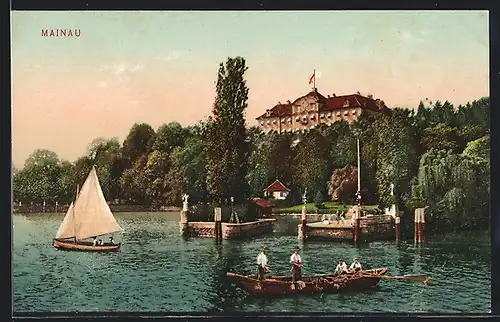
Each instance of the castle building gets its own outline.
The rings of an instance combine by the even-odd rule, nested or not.
[[[293,101],[289,101],[285,104],[279,103],[260,116],[256,118],[259,123],[259,127],[265,132],[275,131],[279,133],[286,132],[294,132],[312,129],[322,124],[330,125],[337,121],[345,120],[349,123],[355,120],[361,115],[366,113],[373,114],[387,113],[391,110],[381,100],[363,96],[358,93],[349,95],[337,96],[334,94],[326,97],[320,94],[315,87],[311,92]]]

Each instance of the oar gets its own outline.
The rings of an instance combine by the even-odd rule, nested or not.
[[[406,281],[419,282],[426,284],[430,282],[430,278],[424,275],[411,274],[411,275],[396,276],[384,275],[378,275],[380,276],[374,275],[364,275],[364,277],[369,277],[386,279],[390,279]]]

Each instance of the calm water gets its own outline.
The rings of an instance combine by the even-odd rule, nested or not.
[[[490,235],[473,233],[435,237],[422,247],[415,247],[411,242],[397,247],[393,242],[375,242],[357,249],[348,244],[321,242],[308,242],[302,245],[302,257],[305,263],[304,274],[315,274],[331,271],[339,257],[349,260],[357,256],[366,267],[389,267],[390,274],[424,273],[434,279],[434,284],[430,285],[383,280],[378,289],[363,293],[351,294],[321,294],[310,296],[299,295],[274,299],[262,299],[251,296],[231,285],[225,277],[227,271],[249,273],[254,271],[256,255],[265,244],[271,248],[270,265],[274,274],[287,274],[288,260],[292,248],[298,244],[296,232],[296,219],[279,217],[274,235],[243,241],[224,241],[222,246],[216,245],[213,239],[196,238],[184,240],[179,236],[178,213],[116,214],[125,232],[114,237],[124,243],[120,253],[101,254],[58,251],[51,246],[51,242],[64,215],[14,215],[13,283],[14,293],[14,312],[39,311],[192,311],[328,312],[489,312],[491,304],[490,274],[491,270]]]

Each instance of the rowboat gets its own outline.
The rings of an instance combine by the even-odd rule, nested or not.
[[[71,251],[98,252],[113,252],[119,250],[121,243],[116,243],[112,242],[108,243],[96,244],[85,239],[123,231],[114,217],[105,199],[98,179],[95,167],[93,166],[89,174],[80,191],[77,191],[75,199],[70,205],[64,219],[59,228],[53,241],[53,246],[57,249]]]
[[[252,294],[257,295],[272,295],[302,293],[333,293],[343,291],[359,291],[376,287],[382,277],[388,270],[387,268],[378,268],[339,275],[328,274],[311,276],[304,276],[301,281],[293,283],[290,276],[284,276],[270,277],[260,281],[255,275],[244,275],[228,272],[226,274],[229,279],[243,289]]]

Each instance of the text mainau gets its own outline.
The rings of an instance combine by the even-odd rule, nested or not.
[[[81,29],[42,29],[41,32],[42,37],[80,37],[81,33]]]

